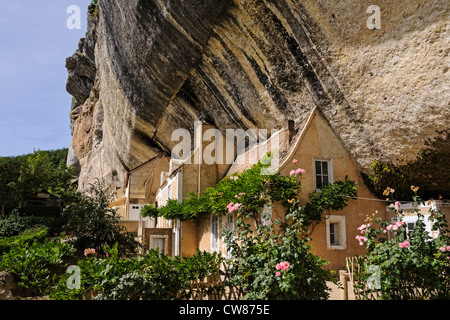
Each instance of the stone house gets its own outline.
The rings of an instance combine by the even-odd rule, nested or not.
[[[135,233],[136,237],[141,237],[144,229],[151,226],[152,222],[147,220],[143,219],[140,213],[141,208],[146,204],[154,204],[156,192],[159,188],[164,177],[161,173],[168,170],[169,166],[170,158],[161,153],[153,158],[135,168],[130,170],[127,174],[122,188],[117,191],[115,195],[116,200],[110,203],[110,207],[116,209],[117,214],[121,219],[121,224],[125,226],[128,231]]]
[[[322,221],[314,226],[311,233],[312,243],[312,252],[331,262],[329,268],[337,270],[344,268],[346,257],[365,253],[364,249],[355,238],[359,226],[364,223],[366,216],[375,212],[385,220],[387,216],[386,203],[377,199],[374,195],[366,186],[360,171],[344,148],[324,117],[315,109],[303,119],[299,119],[294,123],[290,122],[281,130],[278,138],[279,150],[279,172],[283,175],[289,175],[290,171],[299,167],[306,171],[304,177],[300,199],[303,204],[309,201],[308,194],[319,188],[322,184],[345,180],[346,176],[358,183],[358,199],[349,199],[348,206],[341,211],[329,210]],[[203,250],[219,250],[226,255],[226,249],[222,238],[218,235],[224,227],[230,228],[234,225],[234,216],[218,217],[212,216],[203,218],[197,222],[198,230],[198,249]],[[242,172],[256,163],[251,157],[261,153],[249,150],[246,155],[240,155],[250,160],[244,161],[236,161],[228,170],[227,175]],[[274,203],[272,208],[266,208],[274,219],[283,219],[286,210],[280,204]],[[298,160],[294,165],[293,159]],[[254,147],[260,148],[261,144]]]
[[[122,202],[124,222],[130,224],[133,220],[137,234],[142,236],[148,248],[158,248],[168,255],[185,257],[195,254],[196,250],[219,251],[225,256],[228,252],[220,233],[225,229],[234,229],[235,218],[233,214],[222,216],[208,215],[193,221],[167,221],[163,218],[153,219],[143,219],[137,212],[143,204],[152,203],[158,206],[164,206],[169,198],[183,201],[191,192],[202,193],[206,188],[211,187],[226,176],[242,172],[258,162],[263,155],[272,148],[279,150],[278,169],[282,175],[288,175],[291,170],[301,167],[305,172],[300,200],[303,204],[309,201],[308,194],[320,188],[322,184],[345,180],[346,176],[358,184],[358,199],[350,199],[347,207],[340,211],[329,210],[320,223],[314,225],[311,235],[312,243],[312,252],[331,262],[328,268],[336,270],[345,268],[346,257],[365,253],[365,248],[354,238],[358,233],[357,228],[364,223],[365,218],[373,213],[385,220],[390,218],[391,213],[382,199],[377,199],[365,184],[362,174],[324,117],[318,110],[314,109],[303,117],[293,121],[288,121],[284,127],[263,143],[257,144],[237,156],[232,163],[196,161],[204,152],[207,146],[201,140],[206,132],[216,127],[208,124],[203,124],[195,128],[194,149],[184,161],[172,159],[162,155],[129,172],[123,198],[115,203]],[[285,212],[281,204],[274,203],[272,207],[264,208],[271,214],[273,219],[283,219]],[[223,153],[230,150],[222,143]],[[216,144],[216,150],[220,150],[220,145]]]

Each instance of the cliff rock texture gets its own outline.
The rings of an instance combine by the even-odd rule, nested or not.
[[[298,118],[315,106],[322,112],[345,147],[362,170],[367,172],[371,162],[376,160],[396,162],[400,159],[414,159],[419,151],[439,140],[438,152],[448,157],[447,134],[450,128],[449,87],[449,3],[445,0],[350,1],[300,0],[132,0],[124,1],[98,0],[98,13],[90,16],[87,35],[74,55],[67,60],[69,75],[67,89],[74,97],[71,114],[73,130],[70,164],[79,164],[81,190],[96,178],[105,180],[107,185],[120,187],[127,171],[150,159],[159,151],[169,152],[178,141],[171,141],[172,131],[178,128],[193,130],[193,124],[201,115],[221,130],[237,128],[281,128],[286,120]],[[365,23],[370,15],[366,10],[372,4],[381,8],[381,28],[370,30]]]

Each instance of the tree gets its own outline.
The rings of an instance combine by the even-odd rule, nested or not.
[[[85,195],[78,193],[78,199],[75,199],[69,204],[64,212],[64,216],[68,223],[64,227],[65,231],[72,233],[73,236],[71,241],[78,249],[93,248],[100,252],[107,246],[112,247],[115,243],[119,243],[119,250],[121,254],[133,254],[139,243],[134,238],[133,234],[127,231],[126,228],[119,225],[120,219],[116,215],[116,211],[109,207],[110,200],[106,193],[103,185],[99,181],[91,186],[90,195]]]
[[[6,212],[11,210],[17,205],[19,197],[18,196],[14,184],[18,179],[20,175],[21,159],[17,158],[0,158],[0,194],[1,216],[2,217],[6,216]]]
[[[44,151],[38,150],[31,154],[13,157],[0,157],[0,204],[2,208],[2,217],[20,205],[20,201],[25,199],[31,194],[44,190],[49,192],[61,200],[63,205],[72,198],[75,191],[75,187],[72,182],[74,178],[73,169],[66,166],[67,149],[61,149],[52,151]]]

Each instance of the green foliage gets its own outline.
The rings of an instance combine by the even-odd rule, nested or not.
[[[32,290],[34,294],[42,294],[46,293],[52,283],[51,275],[62,271],[70,259],[72,259],[76,250],[70,245],[61,241],[61,239],[56,239],[52,241],[35,241],[31,243],[20,243],[22,245],[12,246],[11,250],[3,254],[0,261],[0,270],[5,270],[11,272],[17,277],[19,285]]]
[[[66,167],[67,149],[60,149],[52,151],[44,151],[38,150],[31,154],[13,157],[4,157],[0,158],[0,204],[2,208],[1,214],[4,216],[9,214],[15,208],[19,206],[20,201],[25,199],[29,195],[42,190],[48,191],[60,200],[62,207],[75,191],[75,187],[71,184],[74,177],[72,169]]]
[[[342,210],[346,206],[349,199],[357,196],[357,184],[346,176],[344,181],[338,181],[332,184],[323,185],[320,191],[316,191],[310,195],[311,201],[312,206],[323,212],[328,209],[338,210]]]
[[[102,251],[104,246],[113,246],[116,242],[119,243],[119,247],[121,254],[133,254],[138,246],[138,242],[134,238],[133,234],[127,231],[125,227],[120,226],[120,218],[116,215],[116,211],[109,207],[110,200],[106,193],[103,184],[97,183],[91,186],[90,195],[79,195],[79,199],[69,204],[64,213],[64,218],[68,221],[63,230],[74,235],[71,241],[78,249],[95,248],[98,252]]]
[[[13,236],[3,237],[0,238],[0,254],[10,251],[13,247],[18,246],[22,246],[28,243],[36,241],[43,241],[47,237],[48,233],[48,228],[44,227],[38,227],[34,226],[33,228],[27,229],[17,235]]]
[[[98,5],[97,0],[91,0],[91,2],[88,7],[88,11],[90,15],[94,15],[94,16],[98,14]]]
[[[223,259],[217,254],[197,251],[196,255],[182,259],[178,257],[172,258],[157,251],[151,250],[135,258],[120,259],[118,253],[118,245],[108,249],[111,256],[105,259],[89,258],[77,262],[81,272],[81,289],[68,290],[66,283],[68,276],[64,274],[50,294],[50,299],[57,300],[90,299],[103,300],[164,300],[188,298],[191,281],[202,280],[205,276],[218,272],[218,267]]]
[[[252,207],[249,211],[245,202],[239,207],[237,217],[235,232],[225,232],[225,241],[231,256],[231,264],[228,285],[240,291],[244,299],[258,300],[263,299],[273,300],[278,299],[326,299],[330,296],[326,281],[335,281],[330,272],[324,268],[327,262],[311,253],[310,239],[306,237],[308,233],[307,226],[311,223],[304,207],[300,206],[298,200],[290,201],[286,199],[280,199],[288,203],[285,221],[272,221],[269,216],[260,217],[260,213],[255,213]],[[287,270],[278,270],[277,265],[286,261],[291,264]]]
[[[12,215],[9,217],[4,219],[0,219],[0,237],[7,237],[16,236],[27,229],[34,227],[42,227],[46,225],[46,221],[41,217],[32,217],[34,216],[21,217]]]
[[[378,294],[380,299],[398,300],[413,299],[450,299],[450,239],[448,227],[445,216],[442,212],[436,212],[432,209],[429,210],[430,219],[433,224],[432,230],[440,233],[434,240],[425,228],[424,217],[417,207],[424,202],[415,194],[413,205],[412,215],[417,215],[418,219],[412,231],[407,235],[406,226],[402,221],[403,217],[403,210],[396,209],[396,222],[392,223],[373,217],[369,217],[365,224],[359,228],[364,238],[361,243],[366,245],[367,255],[358,258],[362,271],[354,276],[357,282],[356,289],[361,290],[363,299],[369,299],[374,292]],[[373,265],[379,270],[378,275],[373,274]],[[373,285],[368,287],[368,283]]]

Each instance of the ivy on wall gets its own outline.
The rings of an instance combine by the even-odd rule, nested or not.
[[[168,220],[179,219],[183,221],[197,219],[203,216],[212,214],[223,215],[233,210],[233,206],[244,205],[246,212],[258,214],[267,204],[279,202],[287,209],[297,207],[302,210],[306,222],[320,221],[325,210],[330,209],[339,210],[345,208],[350,197],[357,197],[357,183],[348,179],[324,186],[319,190],[310,194],[311,201],[304,206],[300,206],[298,199],[301,191],[301,183],[303,175],[307,173],[303,170],[293,170],[289,176],[284,176],[278,173],[270,175],[262,174],[263,168],[268,166],[260,162],[240,174],[235,174],[224,178],[214,187],[209,188],[201,195],[191,193],[182,203],[174,199],[169,199],[166,205],[158,208],[151,204],[143,207],[141,213],[143,217],[163,217]]]

